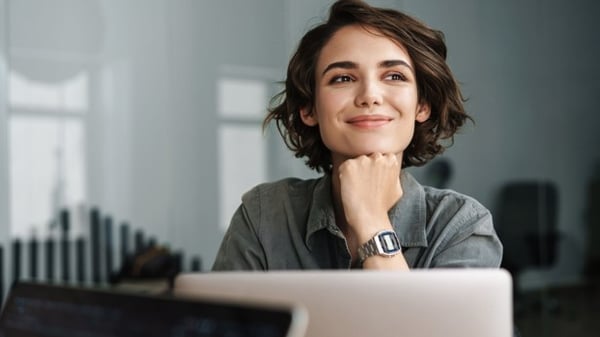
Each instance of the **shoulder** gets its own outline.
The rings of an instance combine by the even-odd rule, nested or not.
[[[502,245],[495,231],[491,214],[489,210],[474,198],[451,190],[443,190],[427,187],[425,189],[427,204],[427,215],[428,237],[430,244],[436,248],[435,256],[432,257],[431,265],[442,266],[496,267],[500,265],[503,250]]]
[[[423,186],[425,195],[428,218],[438,223],[445,223],[456,230],[466,230],[476,232],[480,234],[494,234],[491,212],[477,200],[470,196],[455,191],[450,189],[439,189],[427,186]]]
[[[242,195],[242,201],[245,205],[247,203],[264,202],[275,202],[283,198],[294,197],[302,197],[312,193],[318,181],[323,178],[313,179],[286,178],[277,181],[264,183],[255,186]]]
[[[255,186],[242,195],[242,204],[251,218],[260,219],[268,212],[270,218],[277,215],[277,213],[286,209],[297,209],[307,207],[311,202],[316,187],[323,178],[311,179],[287,178],[276,181],[264,183]]]
[[[448,211],[455,211],[462,210],[477,213],[489,213],[489,210],[473,197],[466,195],[450,189],[439,189],[428,186],[423,186],[424,191],[427,204],[429,207],[436,208],[440,207]]]

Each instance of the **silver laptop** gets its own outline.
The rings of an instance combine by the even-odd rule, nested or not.
[[[218,298],[253,300],[269,303],[300,303],[307,308],[309,319],[306,337],[346,337],[359,336],[396,337],[400,336],[421,337],[443,336],[448,337],[511,337],[513,331],[512,308],[512,280],[507,271],[495,269],[430,269],[405,272],[373,271],[283,271],[261,272],[219,272],[182,274],[176,279],[174,291],[177,296],[212,296]]]
[[[263,302],[202,298],[184,299],[163,295],[147,295],[77,287],[30,283],[17,283],[12,288],[0,316],[0,337],[27,337],[31,336],[76,337],[102,336],[111,337],[152,337],[186,336],[211,337],[304,337],[307,319],[306,314],[301,307],[292,305],[267,305]]]

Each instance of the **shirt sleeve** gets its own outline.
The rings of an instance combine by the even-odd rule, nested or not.
[[[431,267],[436,268],[454,268],[458,267],[473,268],[499,268],[502,259],[503,247],[494,229],[491,213],[486,209],[478,209],[471,207],[467,207],[452,218],[446,226],[445,234],[439,242],[439,246],[435,250],[436,252],[431,263]]]
[[[264,251],[252,222],[249,213],[243,204],[238,207],[234,214],[222,241],[212,268],[213,271],[248,270],[266,270],[266,264]]]

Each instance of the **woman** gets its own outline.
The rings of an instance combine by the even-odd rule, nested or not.
[[[443,141],[451,142],[454,134],[470,117],[465,113],[461,92],[446,62],[446,48],[442,33],[432,29],[415,19],[397,11],[372,7],[362,1],[342,0],[333,4],[327,21],[306,33],[289,63],[285,90],[276,98],[264,124],[275,121],[288,147],[311,168],[324,173],[320,179],[304,180],[290,178],[257,186],[243,196],[241,205],[234,214],[213,266],[213,270],[340,269],[354,268],[407,270],[413,268],[456,267],[499,267],[503,249],[494,230],[490,212],[474,199],[453,191],[422,186],[403,168],[425,164],[444,150]]]

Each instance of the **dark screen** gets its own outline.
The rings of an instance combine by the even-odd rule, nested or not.
[[[42,336],[89,337],[114,336],[152,336],[255,337],[285,337],[291,320],[291,315],[289,311],[262,308],[246,305],[199,300],[186,300],[163,296],[138,295],[80,288],[73,288],[31,283],[21,283],[14,286],[3,310],[0,320],[0,337]]]

